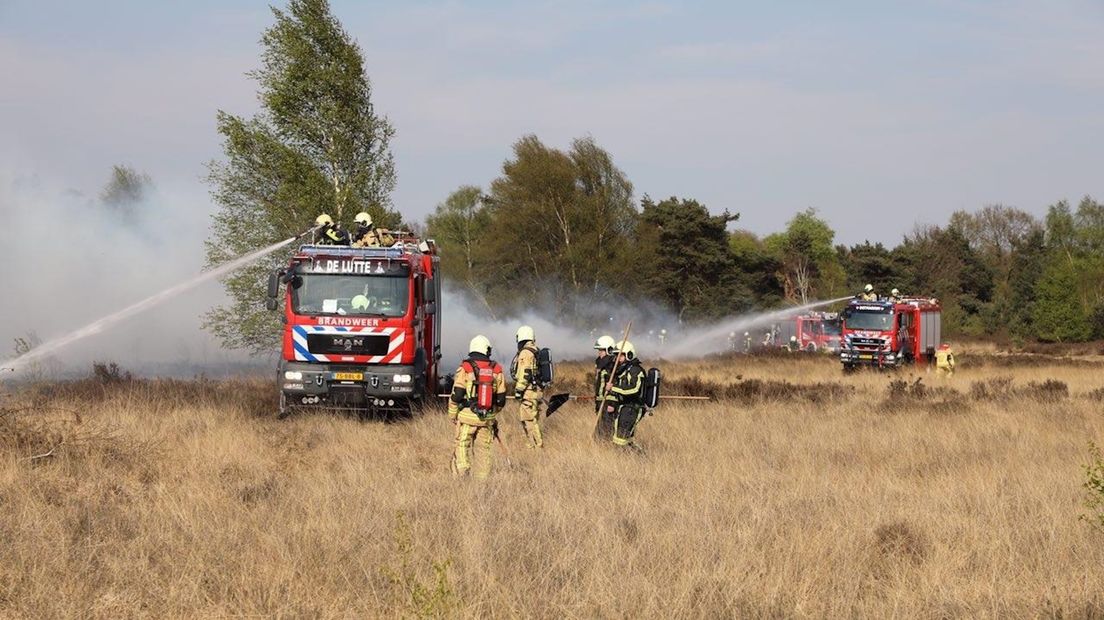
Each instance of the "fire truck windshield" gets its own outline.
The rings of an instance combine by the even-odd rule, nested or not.
[[[844,315],[844,323],[847,328],[852,330],[875,331],[888,331],[893,329],[893,316],[892,312],[884,312],[857,310],[847,310]]]
[[[295,314],[318,315],[335,315],[400,317],[406,315],[409,299],[409,279],[405,277],[350,275],[304,274],[299,276],[298,287],[292,287],[292,307]]]

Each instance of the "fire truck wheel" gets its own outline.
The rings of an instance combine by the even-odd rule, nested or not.
[[[817,347],[815,342],[810,342],[806,347],[806,352],[811,353],[816,353],[817,351]]]

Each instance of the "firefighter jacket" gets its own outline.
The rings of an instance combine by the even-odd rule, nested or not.
[[[501,365],[482,354],[472,353],[468,359],[461,363],[454,376],[453,390],[449,400],[448,414],[450,419],[471,426],[493,426],[495,416],[506,404],[506,384]],[[469,366],[469,360],[479,368],[490,367],[493,371],[493,404],[489,411],[481,416],[476,410],[477,396],[476,392],[477,386],[476,376]]]
[[[511,372],[515,380],[515,385],[514,389],[516,394],[523,394],[528,390],[538,391],[543,387],[533,382],[538,378],[537,359],[538,348],[535,341],[527,341],[519,351],[513,362]]]
[[[369,226],[359,225],[353,237],[353,247],[389,247],[395,244],[395,240],[388,230],[384,229],[378,229],[373,226]]]
[[[874,291],[869,293],[862,293],[857,297],[863,301],[878,301],[878,296]]]
[[[608,394],[606,395],[605,402],[617,406],[643,406],[643,392],[645,373],[640,360],[634,359],[619,366]]]
[[[323,245],[349,245],[349,236],[347,232],[332,224],[326,224],[316,232],[316,243]]]
[[[606,355],[602,357],[596,357],[595,362],[595,371],[594,390],[595,406],[596,410],[600,406],[604,388],[609,379],[609,375],[615,359],[613,355]]]
[[[955,366],[955,361],[953,353],[950,349],[941,349],[936,351],[935,355],[936,363],[937,369],[953,370]]]

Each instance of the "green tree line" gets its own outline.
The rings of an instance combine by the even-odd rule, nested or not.
[[[576,139],[565,149],[550,147],[534,136],[524,136],[516,142],[498,177],[485,187],[462,186],[441,202],[426,222],[427,233],[441,245],[446,279],[494,318],[538,309],[561,320],[592,326],[614,306],[633,305],[634,314],[673,313],[681,322],[706,322],[736,313],[847,295],[869,282],[883,292],[895,287],[907,294],[938,297],[944,304],[946,331],[953,335],[998,335],[1050,341],[1076,341],[1104,336],[1104,208],[1088,196],[1075,207],[1063,201],[1050,206],[1044,219],[1002,204],[954,214],[945,225],[919,226],[892,248],[879,243],[837,245],[832,227],[811,208],[793,214],[781,231],[761,237],[738,227],[739,213],[711,210],[691,197],[636,197],[633,185],[608,152],[590,138]],[[209,164],[208,180],[217,206],[207,247],[207,264],[212,266],[301,232],[322,211],[348,226],[358,211],[367,210],[380,226],[398,227],[402,220],[390,201],[397,177],[389,145],[395,128],[375,110],[362,49],[340,24],[326,0],[289,0],[284,9],[272,8],[273,24],[262,33],[260,66],[249,75],[256,83],[260,111],[248,118],[220,111],[216,119],[225,157]],[[289,248],[226,278],[227,303],[206,315],[212,330],[229,347],[271,352],[281,333],[276,315],[263,310],[266,275],[286,262]],[[117,167],[101,198],[105,206],[131,214],[149,186],[149,179],[129,168]]]
[[[835,243],[835,230],[812,208],[795,213],[781,231],[761,237],[747,230],[729,230],[740,214],[725,211],[717,215],[692,197],[633,198],[633,184],[592,138],[577,139],[565,151],[548,146],[532,135],[517,140],[500,174],[486,189],[470,184],[449,195],[426,220],[426,233],[441,245],[446,278],[494,316],[517,314],[536,305],[565,320],[593,321],[603,302],[661,306],[686,322],[705,322],[748,310],[793,305],[851,294],[869,283],[885,294],[895,287],[904,294],[938,298],[944,306],[944,327],[950,335],[993,336],[1065,342],[1104,338],[1104,206],[1087,196],[1074,208],[1064,200],[1049,207],[1045,219],[1013,207],[992,204],[974,212],[956,211],[946,224],[918,226],[894,247],[868,242],[848,246]]]

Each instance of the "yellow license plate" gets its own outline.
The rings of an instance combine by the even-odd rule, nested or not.
[[[334,374],[334,379],[340,381],[359,381],[363,380],[363,373],[355,372],[338,372]]]
[[[869,354],[863,354],[858,357],[861,359],[871,360],[874,359],[874,356]]]

